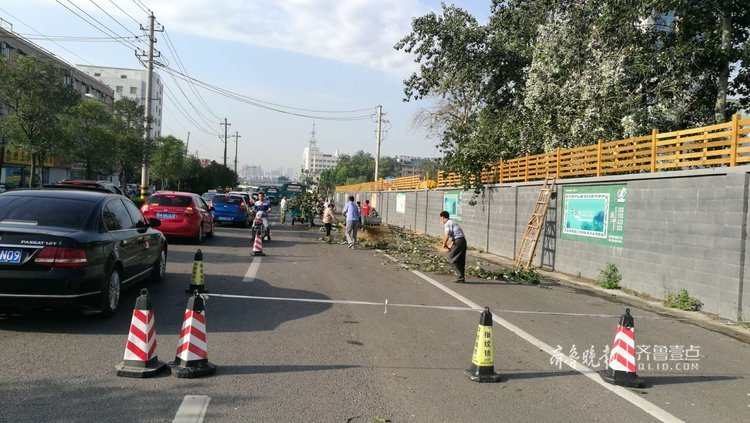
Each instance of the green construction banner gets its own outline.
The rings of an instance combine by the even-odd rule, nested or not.
[[[563,216],[561,232],[562,239],[623,247],[626,209],[627,185],[598,185],[594,186],[563,186]]]
[[[452,190],[450,191],[444,191],[443,206],[443,210],[448,212],[452,220],[460,222],[461,220],[461,190]]]

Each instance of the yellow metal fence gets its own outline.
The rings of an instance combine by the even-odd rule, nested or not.
[[[633,173],[641,173],[723,166],[734,166],[750,163],[750,118],[740,119],[740,115],[734,115],[731,121],[709,126],[664,133],[654,129],[650,135],[608,142],[600,141],[593,145],[554,151],[488,164],[480,176],[484,184],[538,180],[550,175],[558,179]],[[418,175],[337,187],[335,192],[402,190],[460,186],[460,175],[440,171],[436,182],[422,178]]]

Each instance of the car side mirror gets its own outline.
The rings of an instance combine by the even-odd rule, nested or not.
[[[157,227],[161,226],[161,222],[159,219],[153,218],[149,218],[148,225],[150,227],[156,228]]]

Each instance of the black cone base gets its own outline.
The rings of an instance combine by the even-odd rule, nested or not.
[[[265,256],[266,254],[261,251],[254,251],[253,255],[256,256]]]
[[[496,383],[501,381],[502,379],[501,375],[495,373],[493,368],[488,371],[484,369],[478,372],[474,369],[466,370],[466,373],[472,381],[482,383]],[[487,374],[480,374],[485,373]]]
[[[137,367],[129,366],[123,362],[116,366],[116,375],[121,377],[142,378],[146,378],[155,376],[167,369],[167,365],[160,361],[156,361],[155,364],[147,367]]]
[[[633,388],[642,388],[646,386],[644,380],[635,373],[606,369],[598,372],[602,378],[602,379],[611,384]]]
[[[176,362],[170,362],[169,366],[171,370],[171,374],[179,378],[197,378],[205,376],[212,375],[216,372],[217,367],[209,362],[203,363],[194,367],[184,367],[179,364],[175,361]]]

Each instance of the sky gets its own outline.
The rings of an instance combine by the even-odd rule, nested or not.
[[[403,80],[417,69],[412,56],[394,49],[393,45],[410,32],[412,19],[440,9],[439,0],[36,0],[1,0],[0,19],[12,25],[15,32],[22,34],[69,63],[128,68],[142,68],[131,45],[103,39],[92,41],[49,40],[49,36],[107,37],[91,24],[105,26],[119,36],[143,35],[138,24],[147,25],[147,10],[151,10],[167,33],[156,33],[156,49],[161,52],[161,60],[174,69],[181,63],[189,76],[232,93],[288,107],[273,107],[300,114],[330,117],[363,117],[359,120],[328,120],[297,116],[265,109],[197,88],[199,99],[188,84],[162,70],[157,70],[166,85],[162,132],[184,140],[190,132],[189,151],[203,157],[223,162],[222,121],[227,117],[230,137],[228,164],[234,163],[234,132],[239,132],[238,159],[239,164],[259,165],[268,170],[281,167],[299,169],[302,162],[302,153],[310,138],[314,122],[318,145],[324,153],[352,154],[360,150],[375,154],[375,106],[382,105],[388,125],[381,147],[381,156],[407,155],[426,157],[440,157],[435,140],[412,122],[417,112],[430,104],[426,101],[403,102]],[[483,21],[489,16],[490,0],[468,0],[454,2]],[[369,110],[347,113],[317,113],[286,108],[330,111]],[[166,36],[173,43],[177,58],[169,49]],[[146,44],[131,41],[144,49]]]

